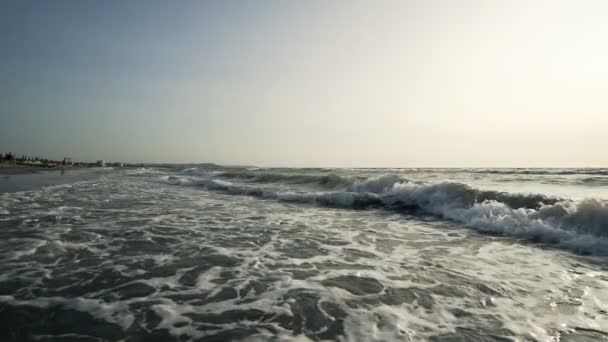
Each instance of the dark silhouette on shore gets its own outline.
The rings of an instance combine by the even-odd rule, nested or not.
[[[37,169],[51,169],[60,168],[62,169],[70,167],[99,167],[99,161],[95,162],[82,162],[74,161],[70,158],[66,157],[61,160],[57,160],[36,156],[29,156],[24,154],[20,156],[13,152],[9,152],[5,153],[0,153],[0,166],[4,169],[22,169],[26,168],[34,170]],[[145,164],[134,164],[118,162],[112,163],[106,163],[104,162],[102,166],[119,167],[142,166]]]
[[[8,152],[4,155],[0,154],[0,163],[4,163],[15,164],[17,160],[16,159],[14,153],[10,152]]]
[[[18,157],[14,152],[8,152],[4,154],[0,153],[0,163],[5,164],[16,165],[18,164],[23,165],[27,165],[47,167],[54,167],[60,165],[67,166],[67,158],[61,161],[57,161],[46,158],[41,158],[37,156],[31,156],[23,155]]]

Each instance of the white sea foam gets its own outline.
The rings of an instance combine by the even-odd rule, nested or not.
[[[604,254],[606,203],[598,198],[581,201],[525,192],[506,191],[471,183],[428,176],[423,180],[397,170],[245,170],[256,174],[252,178],[223,177],[238,168],[204,169],[184,175],[179,167],[163,178],[151,171],[134,174],[121,170],[88,183],[21,194],[0,195],[1,206],[12,213],[1,217],[2,239],[0,289],[9,296],[0,297],[5,328],[0,339],[45,339],[50,324],[30,324],[27,319],[64,312],[76,320],[54,327],[50,339],[125,340],[135,339],[196,341],[200,339],[264,341],[288,341],[304,335],[313,340],[478,340],[493,339],[556,341],[579,329],[579,339],[599,340],[608,333],[584,331],[608,327],[605,258],[575,255],[555,249],[472,233],[465,225],[480,231],[542,242],[585,253]],[[103,328],[105,321],[122,324],[123,331],[82,328],[77,311],[88,312]]]
[[[482,232],[503,235],[555,245],[580,253],[590,253],[596,255],[608,255],[608,202],[597,199],[589,199],[579,202],[538,194],[510,193],[476,189],[462,183],[454,182],[429,183],[413,182],[395,175],[382,176],[355,180],[343,190],[319,191],[278,191],[252,184],[239,184],[213,178],[205,179],[174,176],[165,176],[164,180],[172,184],[183,185],[197,185],[211,191],[221,191],[237,195],[246,195],[289,202],[316,204],[333,207],[361,209],[371,207],[378,207],[399,211],[419,211],[462,223]]]

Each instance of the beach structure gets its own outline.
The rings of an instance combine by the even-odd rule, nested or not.
[[[95,163],[97,163],[97,166],[101,167],[105,167],[105,160],[99,160]]]

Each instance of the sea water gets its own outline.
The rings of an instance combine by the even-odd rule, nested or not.
[[[288,341],[292,340],[399,341],[608,341],[608,169],[274,169],[204,165],[169,165],[135,169],[93,170],[61,182],[31,182],[0,194],[0,341]]]

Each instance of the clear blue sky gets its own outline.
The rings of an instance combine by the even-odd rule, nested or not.
[[[89,160],[164,162],[212,162],[234,164],[301,166],[606,166],[608,119],[608,2],[591,0],[521,1],[444,0],[410,1],[57,1],[0,1],[0,151]]]

